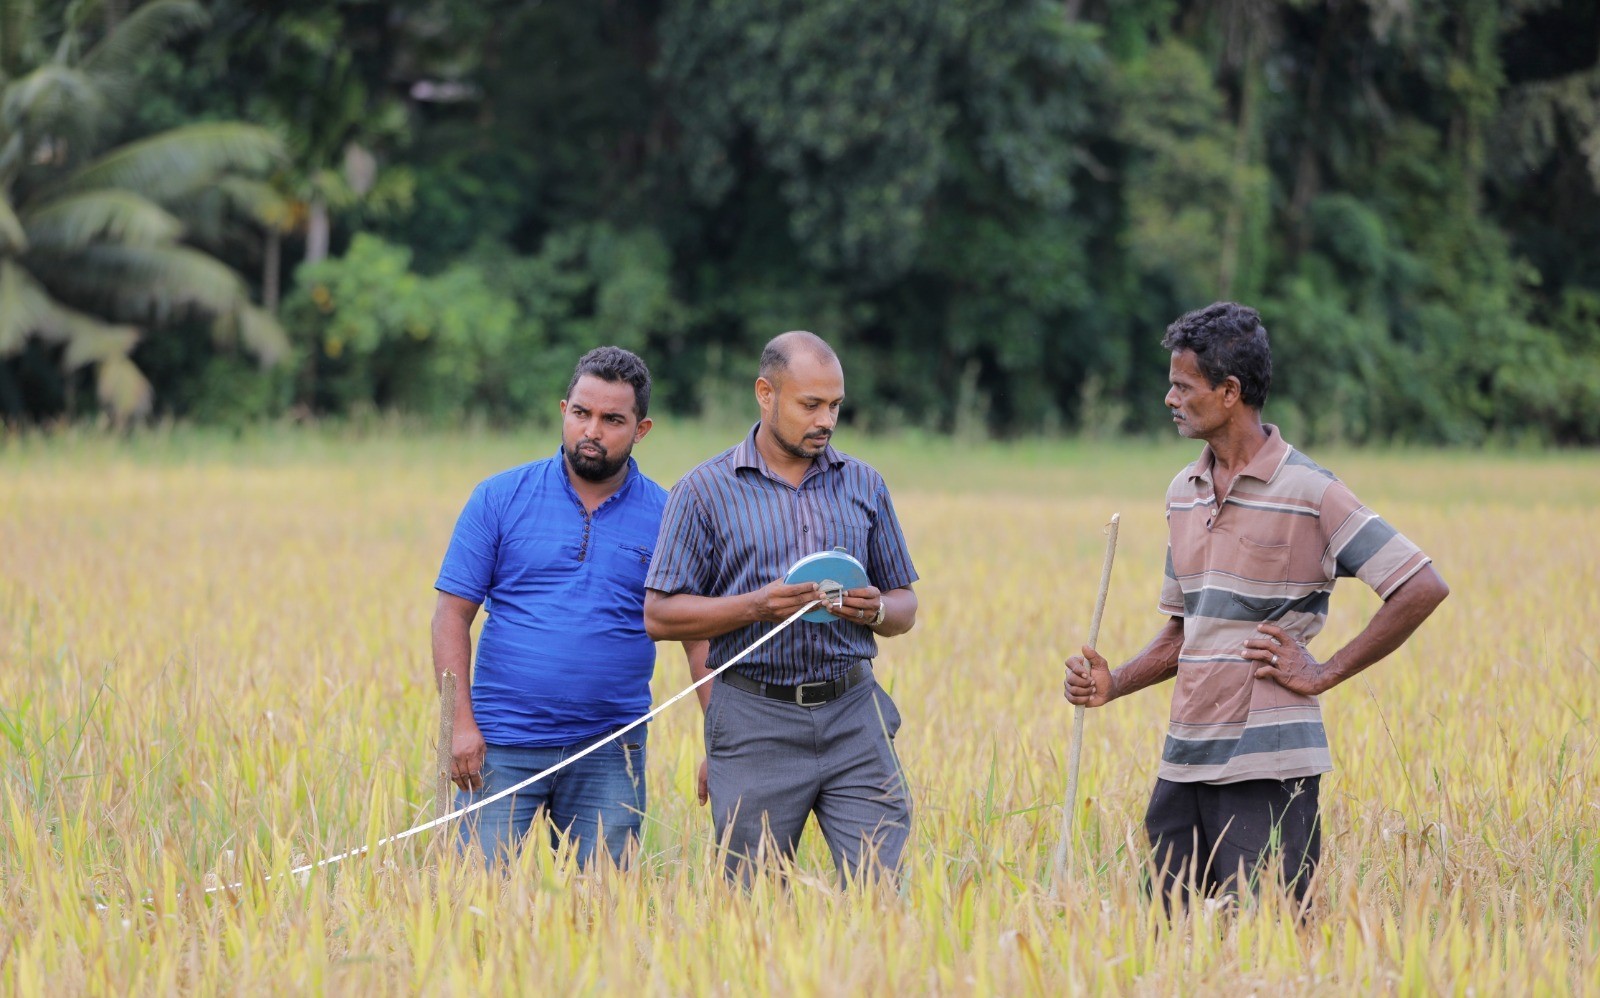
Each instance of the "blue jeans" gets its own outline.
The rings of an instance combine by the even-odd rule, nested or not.
[[[629,843],[638,838],[646,805],[645,755],[647,728],[639,727],[558,772],[463,817],[459,835],[464,849],[477,845],[488,864],[513,858],[541,809],[548,816],[550,845],[555,846],[563,832],[568,836],[580,868],[590,863],[597,843],[603,844],[615,864],[625,865]],[[486,745],[482,789],[475,793],[457,791],[457,807],[464,807],[533,776],[594,743],[598,738],[560,748]]]

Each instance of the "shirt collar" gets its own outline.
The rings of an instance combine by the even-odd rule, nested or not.
[[[750,468],[770,477],[775,477],[756,446],[755,439],[761,425],[759,419],[747,434],[734,449],[734,464],[735,470]],[[829,470],[842,463],[842,457],[830,442],[819,455],[812,460],[812,466],[802,478],[808,478],[813,474]]]
[[[1270,482],[1282,467],[1288,456],[1291,448],[1283,439],[1277,427],[1272,424],[1262,424],[1268,439],[1240,472],[1238,477],[1250,477],[1263,482]],[[1211,482],[1216,456],[1208,443],[1197,460],[1189,477],[1192,481]]]
[[[572,484],[563,446],[558,446],[553,471],[560,481],[563,488],[572,500],[582,506],[582,501]],[[622,483],[615,492],[597,507],[596,511],[603,508],[627,493],[633,487],[635,480],[640,476],[636,459],[630,456],[627,462],[627,473]]]

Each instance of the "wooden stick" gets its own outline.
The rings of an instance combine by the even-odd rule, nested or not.
[[[1078,784],[1086,707],[1079,705],[1074,708],[1074,718],[1069,753],[1069,772],[1066,798],[1063,805],[1060,837],[1052,861],[1049,891],[1050,898],[1056,897],[1061,876],[1066,872]],[[1097,647],[1098,635],[1108,592],[1118,535],[1120,513],[1114,513],[1108,525],[1108,536],[1099,589],[1087,643],[1091,647]]]
[[[437,751],[436,818],[451,813],[454,809],[453,782],[450,775],[453,767],[452,741],[456,696],[456,678],[454,672],[446,671],[439,676],[440,715]]]

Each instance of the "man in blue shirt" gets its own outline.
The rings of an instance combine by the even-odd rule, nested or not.
[[[646,586],[645,618],[648,632],[657,639],[710,640],[712,663],[726,662],[820,594],[814,583],[786,584],[782,579],[798,558],[842,547],[865,566],[870,585],[846,591],[828,623],[796,622],[721,676],[703,696],[707,758],[701,777],[701,802],[710,797],[716,834],[728,844],[727,871],[748,876],[763,855],[790,858],[806,822],[814,812],[842,876],[848,879],[869,871],[874,862],[895,871],[907,839],[912,804],[892,744],[901,719],[893,702],[872,677],[877,639],[911,630],[916,615],[915,572],[884,480],[873,468],[830,447],[844,392],[843,368],[829,345],[809,332],[793,331],[773,339],[763,352],[755,388],[762,419],[741,443],[688,473],[672,490]]]
[[[643,626],[644,577],[655,545],[667,492],[641,474],[630,452],[652,427],[647,412],[652,382],[643,361],[627,350],[601,346],[580,358],[561,404],[563,442],[557,455],[499,473],[477,486],[458,520],[438,578],[432,640],[435,672],[472,680],[471,696],[457,698],[450,775],[460,790],[459,806],[519,783],[624,726],[648,711],[655,649]],[[471,814],[462,825],[464,842],[478,844],[487,861],[509,857],[541,808],[550,817],[552,842],[560,832],[571,837],[579,866],[589,863],[598,842],[621,864],[639,831],[645,806],[645,729],[641,727],[539,782]],[[471,626],[481,604],[489,607],[472,676]],[[692,663],[703,668],[706,646],[685,642]]]

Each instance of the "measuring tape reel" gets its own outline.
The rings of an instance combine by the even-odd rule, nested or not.
[[[835,548],[830,550],[815,553],[799,559],[786,574],[784,581],[788,583],[816,583],[829,603],[835,607],[841,606],[845,590],[868,586],[869,582],[865,567],[844,548]],[[812,622],[825,623],[839,620],[825,608],[819,608],[805,614],[801,619]]]

